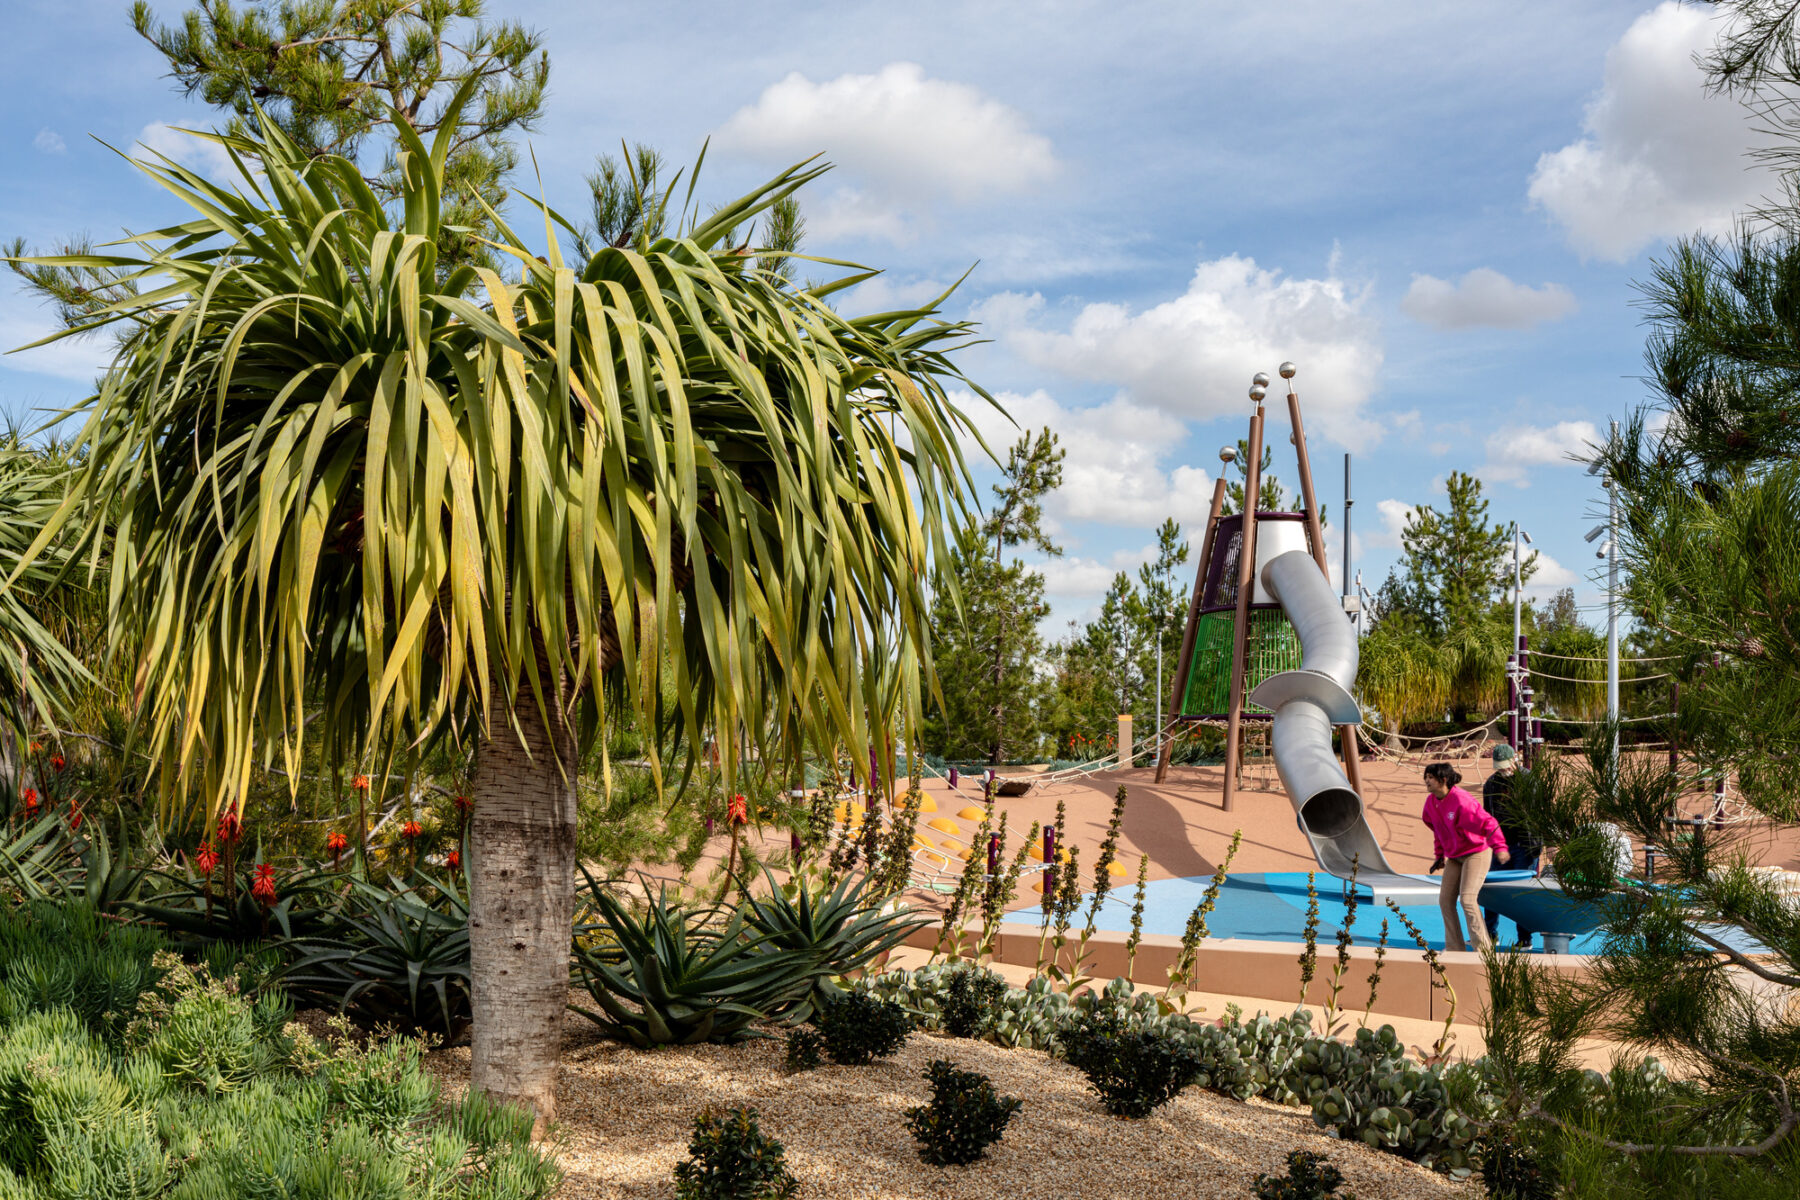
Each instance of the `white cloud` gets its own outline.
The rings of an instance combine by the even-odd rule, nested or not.
[[[927,77],[919,64],[896,61],[871,74],[846,74],[818,84],[797,72],[765,89],[757,101],[734,114],[719,131],[720,144],[753,156],[788,163],[822,153],[852,180],[807,214],[809,223],[819,236],[856,235],[905,240],[917,215],[944,198],[966,204],[1030,190],[1053,179],[1059,167],[1050,140],[1032,130],[1023,114],[970,85]]]
[[[1543,465],[1577,465],[1570,455],[1584,453],[1588,445],[1602,440],[1597,427],[1590,421],[1563,421],[1549,427],[1519,425],[1503,427],[1488,436],[1484,441],[1488,462],[1479,472],[1483,478],[1524,484],[1528,468]]]
[[[1531,578],[1526,582],[1522,592],[1525,597],[1536,602],[1548,601],[1557,590],[1575,586],[1582,581],[1575,572],[1563,565],[1546,553],[1538,550],[1536,558],[1536,569]]]
[[[1382,429],[1360,414],[1373,389],[1383,355],[1375,319],[1366,311],[1367,289],[1354,289],[1330,269],[1323,278],[1284,277],[1279,271],[1259,268],[1252,259],[1234,255],[1200,263],[1184,294],[1136,313],[1118,303],[1086,305],[1063,332],[1037,326],[1044,307],[1042,296],[1001,293],[978,308],[979,317],[1010,348],[1029,361],[1077,377],[1121,385],[1132,400],[1182,419],[1207,419],[1227,415],[1247,418],[1251,407],[1246,395],[1251,375],[1290,359],[1299,364],[1298,386],[1311,428],[1357,450],[1378,441]]]
[[[163,122],[151,122],[140,131],[137,140],[143,148],[165,156],[217,182],[229,184],[237,179],[238,172],[228,153],[218,144]]]
[[[1165,461],[1187,436],[1183,423],[1120,396],[1095,407],[1070,409],[1040,389],[1029,394],[999,393],[996,398],[1017,423],[1016,429],[985,403],[963,394],[952,398],[972,416],[990,445],[1001,457],[1021,433],[1048,426],[1057,433],[1065,453],[1062,486],[1045,501],[1048,512],[1062,520],[1085,520],[1125,526],[1153,527],[1171,515],[1196,537],[1209,513],[1213,479],[1205,469],[1185,464],[1165,467]]]
[[[114,348],[112,335],[105,331],[80,337],[63,338],[48,345],[17,353],[9,352],[53,334],[57,328],[48,311],[21,294],[8,289],[0,292],[0,356],[0,367],[68,380],[85,386],[90,385],[105,371],[111,360]]]
[[[1517,283],[1498,271],[1485,267],[1472,270],[1455,282],[1424,274],[1416,274],[1400,305],[1403,311],[1416,320],[1445,329],[1488,327],[1519,329],[1562,318],[1576,311],[1574,295],[1560,285],[1548,284],[1538,287]]]
[[[1392,498],[1377,502],[1376,511],[1381,523],[1379,530],[1369,535],[1367,541],[1370,546],[1385,547],[1397,547],[1401,545],[1401,537],[1407,522],[1416,510],[1416,506]]]
[[[52,129],[46,127],[39,130],[33,140],[34,147],[41,152],[53,155],[63,155],[66,151],[66,144],[62,136]]]
[[[1771,177],[1745,159],[1752,137],[1752,118],[1736,100],[1708,93],[1695,56],[1713,46],[1721,18],[1708,8],[1667,0],[1637,19],[1607,54],[1603,86],[1586,110],[1583,139],[1540,157],[1529,186],[1529,197],[1561,223],[1571,244],[1583,254],[1623,262],[1646,245],[1672,235],[1728,230],[1734,214],[1770,189]]]

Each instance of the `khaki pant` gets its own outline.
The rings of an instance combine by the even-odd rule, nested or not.
[[[1488,949],[1491,943],[1477,900],[1478,894],[1491,865],[1493,852],[1489,847],[1461,858],[1446,860],[1440,891],[1440,907],[1446,931],[1446,950],[1460,952],[1469,948],[1463,937],[1459,911],[1479,949]]]

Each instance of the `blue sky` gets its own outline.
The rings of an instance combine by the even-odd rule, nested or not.
[[[1751,124],[1729,101],[1706,96],[1691,56],[1716,34],[1704,7],[1583,0],[1218,3],[788,3],[757,13],[723,3],[604,4],[491,0],[491,11],[544,30],[554,65],[546,118],[530,139],[551,204],[579,208],[581,174],[622,139],[650,142],[684,162],[711,136],[704,189],[722,198],[815,151],[839,165],[803,196],[811,250],[889,269],[850,304],[886,307],[927,297],[974,265],[949,312],[979,319],[992,340],[963,358],[970,376],[1005,400],[1022,423],[1055,425],[1069,449],[1066,486],[1049,506],[1066,556],[1048,565],[1053,633],[1094,609],[1114,569],[1136,568],[1166,514],[1198,533],[1220,447],[1245,434],[1249,376],[1295,359],[1320,490],[1338,524],[1344,451],[1355,453],[1355,562],[1371,589],[1387,574],[1406,506],[1437,501],[1449,471],[1471,470],[1486,480],[1495,520],[1520,520],[1549,558],[1541,578],[1597,605],[1593,552],[1580,541],[1600,492],[1564,455],[1640,400],[1643,332],[1634,285],[1669,238],[1728,223],[1769,187],[1745,159]],[[8,37],[0,232],[42,245],[83,231],[102,239],[173,216],[171,204],[106,147],[142,143],[204,163],[206,155],[169,127],[208,123],[210,112],[183,99],[111,0],[14,0],[0,24]],[[0,364],[0,407],[19,418],[78,399],[105,348],[63,344]],[[0,279],[0,342],[10,349],[48,330],[48,315]],[[1280,408],[1270,419],[1279,477],[1295,482]]]

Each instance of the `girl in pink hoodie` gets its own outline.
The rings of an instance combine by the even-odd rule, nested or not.
[[[1497,820],[1470,794],[1458,786],[1462,777],[1448,762],[1436,762],[1425,768],[1424,778],[1429,794],[1421,818],[1433,833],[1435,858],[1430,871],[1444,871],[1440,892],[1440,906],[1446,930],[1446,950],[1466,951],[1459,909],[1478,948],[1487,949],[1491,943],[1476,899],[1493,859],[1507,864],[1511,857]]]

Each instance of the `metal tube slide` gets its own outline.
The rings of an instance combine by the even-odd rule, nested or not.
[[[1302,645],[1302,667],[1269,677],[1252,692],[1249,700],[1273,711],[1272,746],[1277,771],[1321,868],[1334,875],[1348,877],[1354,869],[1360,881],[1394,874],[1365,818],[1362,800],[1352,788],[1332,748],[1332,727],[1360,723],[1360,708],[1349,691],[1358,667],[1356,636],[1328,582],[1310,554],[1295,549],[1272,559],[1261,570],[1261,586],[1282,605]]]

